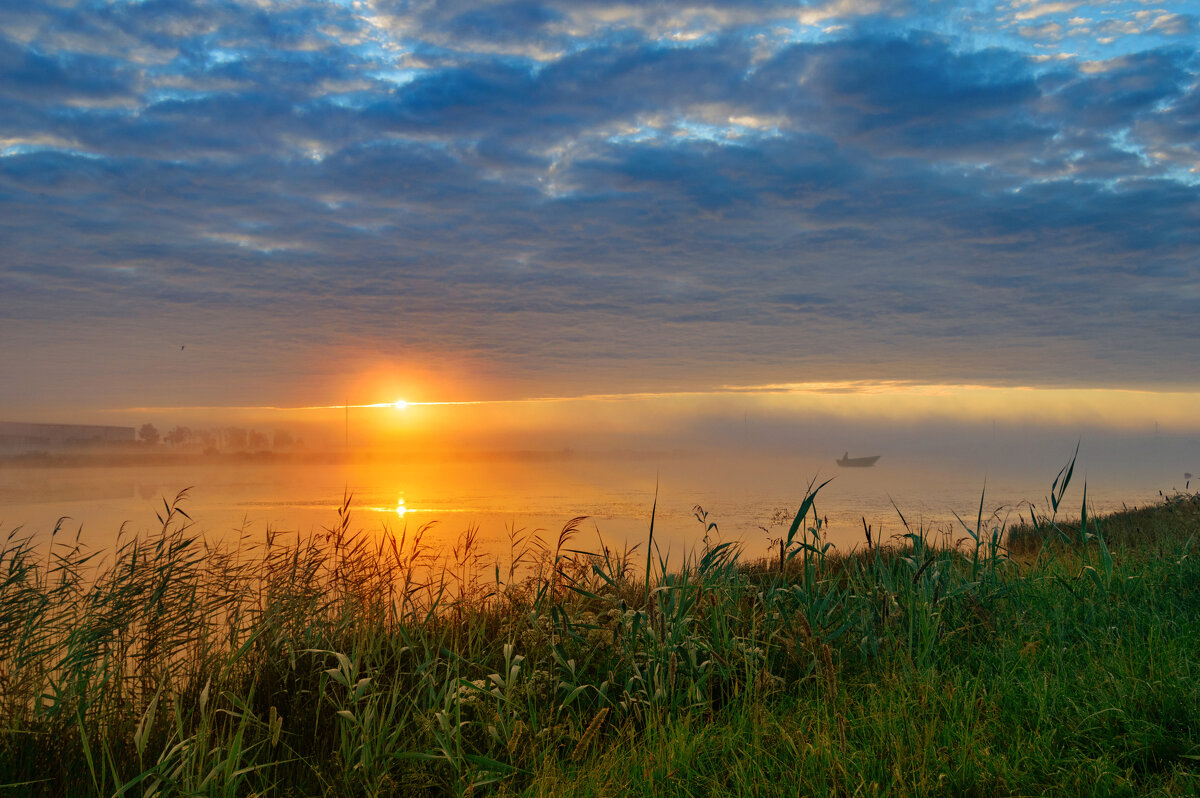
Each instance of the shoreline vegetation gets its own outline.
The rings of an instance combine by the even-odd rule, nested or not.
[[[507,565],[482,560],[469,528],[444,560],[422,543],[424,529],[358,531],[346,500],[335,525],[312,535],[274,535],[213,548],[195,530],[183,494],[163,506],[156,534],[120,539],[114,551],[88,551],[59,530],[48,549],[13,529],[0,547],[0,796],[495,795],[1200,795],[1200,625],[1200,494],[1176,494],[1153,506],[1094,518],[1085,491],[1080,517],[1064,520],[1073,460],[1054,481],[1047,506],[1014,528],[976,518],[961,522],[956,549],[935,545],[934,530],[908,527],[897,545],[880,545],[866,533],[863,547],[842,554],[825,541],[813,484],[769,559],[747,561],[698,507],[704,542],[684,561],[668,560],[655,546],[653,508],[646,542],[625,551],[587,551],[574,518],[553,538],[510,528]]]

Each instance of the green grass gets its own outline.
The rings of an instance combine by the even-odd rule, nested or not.
[[[1102,591],[1081,571],[1080,561],[1061,558],[1003,584],[1009,591],[943,619],[940,643],[925,663],[913,662],[912,647],[893,644],[871,659],[847,647],[835,652],[836,685],[818,674],[782,685],[712,718],[686,714],[660,718],[642,735],[619,739],[583,764],[549,760],[532,782],[511,792],[532,795],[698,795],[713,794],[782,795],[1192,795],[1200,792],[1200,665],[1195,641],[1200,639],[1200,571],[1169,551],[1125,558]]]
[[[631,551],[582,553],[575,518],[552,541],[515,529],[503,563],[481,558],[469,529],[445,559],[432,552],[416,532],[355,531],[346,503],[335,526],[313,536],[268,537],[212,549],[195,532],[180,500],[164,505],[159,533],[121,541],[115,551],[90,553],[58,532],[50,551],[14,531],[0,550],[0,795],[711,795],[1200,795],[1200,567],[1191,549],[1200,524],[1200,496],[1175,496],[1154,507],[1102,518],[1057,519],[1071,469],[1063,469],[1044,515],[1012,530],[964,522],[965,548],[936,548],[926,530],[910,530],[901,548],[869,547],[845,557],[825,541],[811,488],[771,561],[742,563],[735,546],[707,543],[712,521],[698,509],[706,543],[685,562],[665,562],[652,542]]]

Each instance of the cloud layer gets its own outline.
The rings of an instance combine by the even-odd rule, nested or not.
[[[1015,2],[951,13],[917,2],[838,0],[829,3],[655,4],[648,8],[606,2],[408,3],[385,0],[144,0],[140,2],[9,0],[0,14],[0,315],[9,407],[58,402],[87,385],[84,400],[159,404],[276,401],[283,390],[336,400],[346,375],[368,369],[408,370],[467,389],[508,395],[682,389],[724,384],[853,379],[1195,387],[1200,369],[1200,101],[1197,21],[1182,4]]]

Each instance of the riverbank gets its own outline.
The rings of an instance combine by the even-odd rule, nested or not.
[[[482,565],[470,534],[461,537],[450,561],[436,564],[420,533],[358,532],[347,509],[336,526],[315,535],[209,551],[195,535],[181,504],[164,507],[161,532],[102,555],[60,541],[52,559],[12,534],[0,555],[0,785],[12,795],[211,794],[449,795],[492,791],[513,795],[613,794],[1180,795],[1200,791],[1200,565],[1195,554],[1200,497],[1182,494],[1137,514],[1062,523],[1048,511],[1033,531],[965,523],[966,548],[939,550],[930,531],[911,528],[899,547],[864,546],[849,558],[836,555],[806,502],[780,540],[781,557],[745,564],[731,544],[716,544],[683,563],[662,559],[652,537],[633,550],[583,553],[573,523],[543,543],[514,531],[507,566]]]
[[[818,655],[807,677],[776,691],[769,690],[711,718],[687,713],[655,718],[636,734],[625,729],[592,755],[575,763],[557,757],[540,766],[530,784],[504,792],[513,795],[885,795],[924,796],[1077,795],[1179,796],[1200,794],[1200,661],[1194,643],[1200,633],[1200,573],[1195,552],[1200,533],[1200,496],[1177,494],[1162,503],[1088,521],[1087,546],[1078,542],[1079,522],[1043,526],[1044,547],[1031,525],[1013,529],[1012,556],[998,570],[1002,576],[957,582],[935,599],[910,552],[900,557],[916,581],[895,592],[885,585],[877,592],[899,620],[879,622],[884,613],[877,611],[875,629],[890,627],[874,656],[862,656],[875,643],[869,623],[837,636],[826,672]],[[945,562],[935,557],[927,569],[941,570]]]

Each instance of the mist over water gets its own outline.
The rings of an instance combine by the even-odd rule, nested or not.
[[[157,528],[156,514],[184,488],[191,489],[182,506],[209,540],[263,539],[267,529],[305,534],[337,523],[337,509],[350,493],[353,528],[398,531],[433,523],[427,539],[448,549],[467,527],[477,526],[483,553],[505,558],[508,529],[542,529],[550,541],[570,518],[587,516],[574,546],[589,550],[645,543],[656,498],[655,537],[661,549],[675,557],[700,544],[705,530],[694,514],[700,505],[722,540],[743,540],[747,557],[766,554],[769,538],[781,535],[780,511],[794,513],[810,484],[832,479],[819,493],[815,509],[827,523],[827,539],[843,549],[862,545],[864,519],[879,540],[903,533],[901,512],[908,524],[959,539],[964,533],[954,514],[973,527],[981,506],[985,527],[1027,519],[1031,502],[1044,512],[1051,482],[1080,443],[1079,459],[1065,504],[1069,515],[1078,516],[1086,481],[1089,512],[1145,504],[1185,487],[1184,472],[1200,472],[1200,440],[1196,435],[983,424],[936,425],[831,424],[787,428],[740,419],[689,431],[583,441],[581,448],[471,452],[426,457],[418,453],[368,454],[356,462],[298,462],[196,461],[171,466],[23,467],[9,463],[0,468],[0,532],[15,528],[46,537],[64,515],[63,530],[95,548],[110,548],[123,524],[128,534]],[[839,468],[834,461],[847,451],[852,456],[881,455],[874,468]]]

